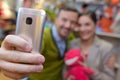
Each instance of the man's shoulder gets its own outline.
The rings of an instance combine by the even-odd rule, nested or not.
[[[45,28],[43,34],[45,37],[48,36],[52,35],[51,34],[51,28]]]
[[[81,42],[80,38],[76,38],[70,41],[70,43],[71,47],[72,45],[79,46],[77,45],[81,43]]]
[[[46,41],[47,39],[47,42],[49,38],[50,40],[51,36],[51,28],[45,28],[43,34],[43,40]]]
[[[72,33],[70,33],[67,39],[70,41],[74,39],[75,39],[75,35]]]
[[[46,33],[50,32],[51,28],[45,28],[44,31],[44,33]]]

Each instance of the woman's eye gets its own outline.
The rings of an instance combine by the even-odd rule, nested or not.
[[[89,26],[91,24],[87,23],[86,22],[85,26]]]

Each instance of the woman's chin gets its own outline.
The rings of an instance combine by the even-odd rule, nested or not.
[[[81,37],[81,39],[85,41],[89,39],[88,37]]]

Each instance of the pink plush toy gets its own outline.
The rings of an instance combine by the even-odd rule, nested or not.
[[[93,75],[94,73],[92,70],[80,64],[79,62],[84,63],[84,59],[81,54],[81,51],[78,49],[71,49],[73,50],[69,50],[65,55],[65,59],[64,57],[65,64],[69,67],[69,69],[66,74],[65,77],[67,80],[69,76],[70,78],[71,75],[75,78],[71,80],[90,80],[89,77],[89,75]]]

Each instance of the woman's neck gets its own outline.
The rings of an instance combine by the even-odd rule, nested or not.
[[[87,40],[82,40],[82,44],[80,46],[82,53],[87,54],[89,53],[91,49],[94,42],[94,37],[91,38]]]
[[[82,40],[82,46],[87,47],[91,46],[92,45],[94,41],[94,37],[89,38],[91,39],[86,40]]]

